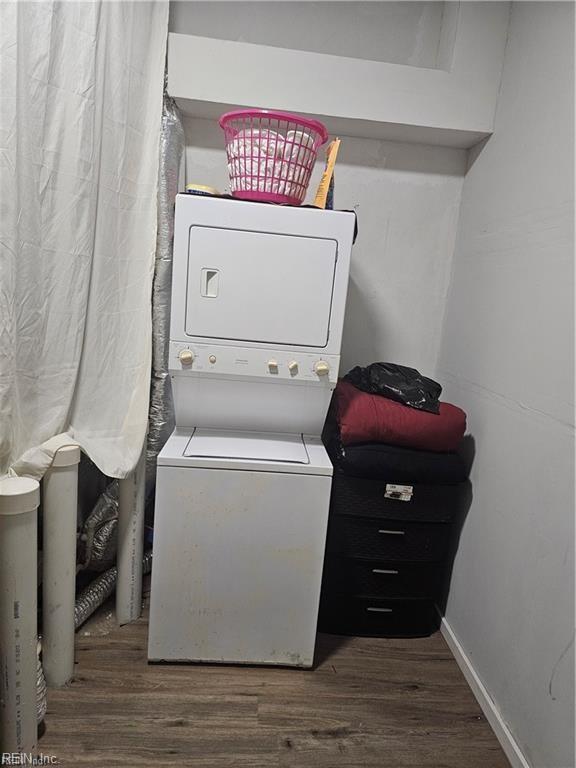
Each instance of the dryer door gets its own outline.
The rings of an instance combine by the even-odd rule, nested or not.
[[[185,330],[188,336],[232,341],[314,347],[322,348],[327,345],[337,253],[336,240],[201,226],[191,226],[189,238],[186,314]]]

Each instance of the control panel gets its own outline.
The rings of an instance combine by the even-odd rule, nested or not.
[[[285,352],[277,350],[195,344],[184,342],[170,342],[169,368],[172,374],[185,373],[242,376],[270,379],[279,379],[303,383],[328,381],[333,383],[337,381],[339,361],[339,356],[332,355],[320,356],[316,354]]]

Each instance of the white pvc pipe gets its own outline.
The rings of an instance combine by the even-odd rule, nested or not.
[[[37,510],[40,498],[38,481],[20,476],[0,479],[0,752],[35,753],[37,744]]]
[[[80,450],[78,446],[66,446],[56,452],[52,465],[45,475],[43,481],[43,582],[42,586],[43,604],[42,619],[44,673],[48,687],[61,687],[71,681],[74,670],[74,647],[75,631],[74,620],[76,565],[76,542],[78,487],[78,464],[80,460]]]
[[[118,578],[116,592],[116,612],[118,625],[122,625],[137,620],[141,614],[142,606],[142,577],[144,538],[145,474],[145,447],[133,473],[119,482],[118,543],[117,558]]]

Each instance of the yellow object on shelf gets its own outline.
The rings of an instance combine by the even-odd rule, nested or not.
[[[316,194],[314,202],[315,206],[323,209],[326,208],[326,203],[336,160],[339,148],[341,142],[339,138],[335,138],[328,146],[326,152],[326,166]]]
[[[219,196],[220,194],[219,190],[211,186],[193,183],[188,183],[185,188],[186,193],[192,194],[212,196]]]

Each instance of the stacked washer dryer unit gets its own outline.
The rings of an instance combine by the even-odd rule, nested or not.
[[[285,207],[179,194],[176,205],[170,347],[170,366],[177,427],[158,458],[148,657],[152,660],[194,661],[312,666],[331,486],[332,467],[319,437],[337,378],[350,260],[355,222],[353,213]]]

